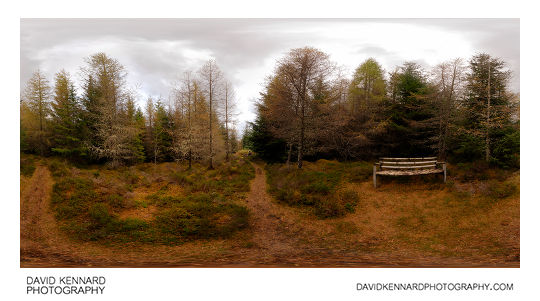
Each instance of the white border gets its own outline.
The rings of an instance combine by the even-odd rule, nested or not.
[[[365,4],[358,1],[239,1],[217,1],[213,2],[191,1],[114,1],[109,0],[81,1],[35,1],[3,3],[1,20],[2,36],[1,75],[3,115],[0,119],[3,136],[0,158],[4,161],[1,179],[3,195],[0,219],[2,224],[2,269],[0,283],[0,298],[7,296],[5,300],[18,299],[36,299],[25,295],[25,276],[30,275],[106,275],[108,283],[104,300],[135,298],[144,300],[169,297],[179,300],[274,300],[278,299],[355,300],[368,300],[394,298],[409,300],[436,300],[474,299],[505,300],[512,298],[527,300],[539,295],[537,288],[538,248],[537,236],[538,222],[538,193],[534,188],[537,183],[535,173],[538,169],[534,159],[538,149],[538,93],[532,93],[538,82],[538,27],[537,9],[519,1],[397,1],[371,1]],[[19,206],[18,157],[18,106],[15,100],[19,98],[19,21],[21,17],[289,17],[432,17],[496,17],[521,18],[521,67],[522,128],[521,231],[521,268],[517,269],[19,269]],[[483,281],[514,282],[514,292],[492,294],[462,293],[397,293],[385,292],[374,294],[360,293],[355,290],[356,282],[374,282],[449,281]],[[73,296],[39,296],[43,299],[73,299]]]

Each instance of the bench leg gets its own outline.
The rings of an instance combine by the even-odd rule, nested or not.
[[[373,166],[373,181],[374,187],[375,189],[377,185],[376,180],[376,166]]]
[[[446,164],[443,164],[444,179],[444,183],[446,183]]]

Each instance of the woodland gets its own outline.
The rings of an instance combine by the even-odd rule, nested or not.
[[[20,102],[21,266],[60,266],[320,266],[519,266],[519,199],[520,133],[519,94],[510,88],[511,71],[504,60],[485,53],[443,62],[429,68],[410,61],[385,71],[376,58],[367,58],[349,75],[322,50],[311,47],[289,49],[275,64],[274,68],[262,82],[260,96],[255,102],[257,117],[243,125],[238,120],[238,101],[233,84],[214,59],[204,62],[198,70],[184,70],[173,82],[167,98],[153,95],[142,101],[139,88],[127,82],[128,71],[119,60],[101,52],[88,56],[76,75],[60,69],[51,80],[38,68],[22,90]],[[384,179],[376,190],[370,182],[373,162],[380,157],[433,157],[448,163],[448,181],[444,184],[438,175]]]

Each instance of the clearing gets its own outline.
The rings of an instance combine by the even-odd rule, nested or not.
[[[519,267],[519,193],[499,195],[497,201],[488,203],[478,189],[490,181],[470,186],[464,181],[451,182],[448,186],[418,179],[411,186],[397,181],[384,181],[380,188],[373,190],[368,167],[366,177],[357,175],[363,172],[362,166],[355,165],[351,167],[332,161],[308,163],[302,173],[248,161],[216,171],[195,171],[191,174],[180,173],[174,164],[147,164],[119,173],[101,168],[94,169],[60,168],[41,158],[32,175],[21,175],[21,267],[350,267]],[[74,236],[69,227],[74,220],[58,220],[58,205],[52,205],[53,185],[73,175],[91,181],[98,196],[106,198],[112,222],[132,224],[125,221],[137,221],[135,226],[122,233],[84,230],[85,236]],[[196,225],[200,231],[202,225],[213,225],[205,237],[199,236],[179,241],[174,240],[160,241],[153,236],[161,219],[172,216],[188,226],[175,209],[193,214],[191,194],[201,194],[200,190],[215,197],[204,204],[215,204],[203,210],[213,210],[206,223]],[[352,206],[345,204],[344,210],[330,211],[323,201],[347,194],[354,190],[358,196]],[[323,176],[327,175],[326,186],[306,186],[293,180],[306,175]],[[235,220],[233,208],[244,208],[249,212],[247,224],[235,223],[233,231],[226,227]],[[519,171],[500,183],[519,183]],[[290,198],[273,198],[281,190],[291,189]],[[199,181],[204,177],[223,184],[219,187]],[[280,176],[291,184],[298,187],[289,187],[275,179]],[[353,174],[357,171],[355,179],[342,176]],[[123,185],[129,188],[125,192],[118,189]],[[294,204],[296,198],[306,203]],[[130,203],[113,207],[118,202]],[[338,213],[334,218],[324,215]],[[189,238],[192,232],[182,232]],[[205,216],[197,215],[203,222]],[[168,172],[175,177],[164,176]],[[245,181],[249,186],[240,186]]]

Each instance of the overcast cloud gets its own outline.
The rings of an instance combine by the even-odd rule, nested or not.
[[[511,89],[519,93],[520,52],[519,43],[520,19],[251,19],[21,19],[21,90],[33,71],[39,68],[52,80],[55,73],[63,68],[72,74],[73,78],[78,81],[80,67],[84,65],[84,58],[97,52],[104,52],[118,60],[128,71],[128,84],[139,87],[139,105],[149,96],[168,98],[171,84],[183,71],[190,70],[196,71],[208,58],[215,58],[226,75],[233,83],[237,92],[240,124],[254,119],[253,100],[259,96],[265,77],[272,73],[276,60],[284,55],[290,48],[314,46],[329,54],[332,60],[345,67],[349,74],[365,59],[373,56],[388,71],[406,61],[416,61],[428,69],[435,64],[458,57],[469,58],[475,53],[485,52],[505,60],[513,73]]]

